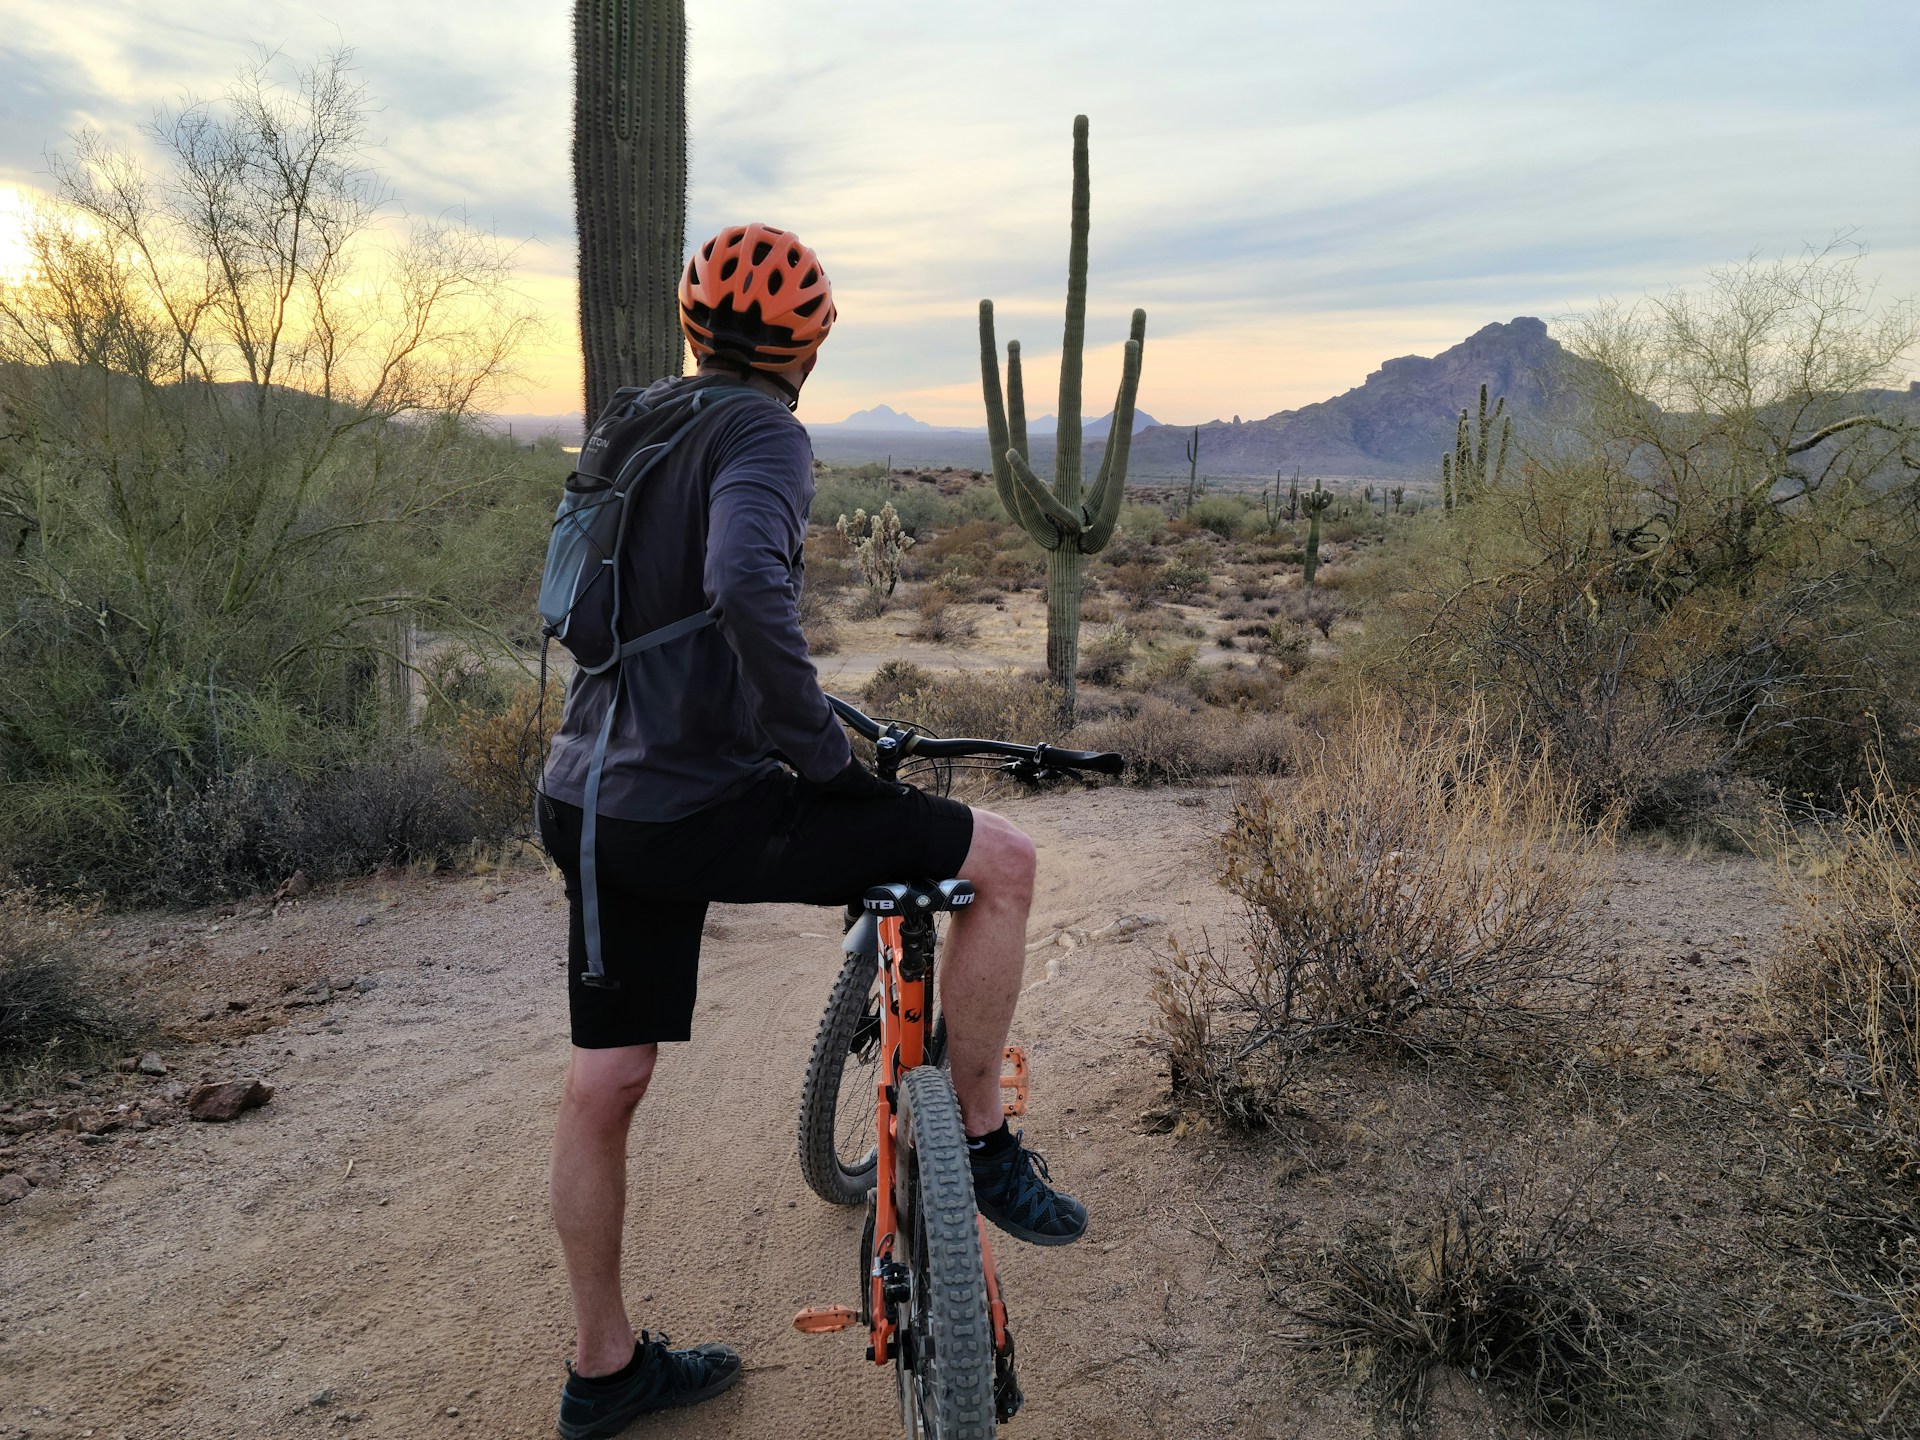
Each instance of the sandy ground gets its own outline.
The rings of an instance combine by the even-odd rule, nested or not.
[[[173,1123],[94,1136],[42,1135],[0,1149],[0,1168],[51,1155],[60,1175],[0,1211],[0,1437],[542,1436],[549,1433],[570,1337],[562,1274],[544,1209],[547,1142],[566,1053],[559,888],[532,866],[487,879],[402,877],[311,897],[290,911],[120,923],[111,942],[137,955],[167,955],[206,1018],[168,1053],[173,1076],[117,1078],[123,1101],[154,1107],[165,1086],[202,1075],[262,1074],[278,1088],[272,1104],[224,1127]],[[1035,1069],[1029,1136],[1094,1216],[1085,1242],[1063,1250],[998,1245],[1030,1404],[1008,1435],[1358,1438],[1374,1433],[1359,1401],[1296,1363],[1260,1276],[1267,1245],[1317,1208],[1336,1204],[1344,1178],[1142,1124],[1165,1090],[1150,1034],[1151,939],[1033,951],[1017,1030]],[[794,1112],[805,1055],[838,958],[835,916],[794,906],[715,909],[694,1043],[669,1049],[634,1134],[627,1279],[636,1320],[685,1341],[724,1337],[747,1356],[744,1382],[714,1404],[636,1425],[632,1434],[874,1437],[899,1433],[888,1375],[865,1363],[857,1331],[807,1339],[788,1324],[800,1305],[854,1299],[859,1212],[825,1207],[803,1188],[794,1154]],[[1014,800],[1002,807],[1040,841],[1044,871],[1032,934],[1150,912],[1187,935],[1228,923],[1203,855],[1227,792],[1104,790]],[[1742,995],[1781,918],[1758,864],[1627,853],[1616,903],[1628,908],[1653,998],[1676,1033],[1716,1022]],[[279,984],[366,974],[373,987],[296,1009],[274,1029],[265,1002],[230,1012],[222,998],[265,974]],[[1450,1435],[1486,1434],[1471,1404]]]

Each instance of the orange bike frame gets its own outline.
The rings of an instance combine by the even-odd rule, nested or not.
[[[899,1141],[895,1100],[900,1075],[925,1063],[930,1028],[929,980],[902,980],[897,966],[903,953],[903,920],[898,916],[879,919],[877,928],[879,973],[881,978],[880,1041],[882,1060],[877,1086],[875,1239],[869,1277],[870,1357],[877,1365],[891,1362],[896,1327],[890,1321],[883,1291],[883,1263],[892,1257],[900,1216],[895,1189]],[[1006,1349],[1006,1314],[999,1292],[996,1268],[983,1221],[979,1233],[996,1352]],[[1018,1110],[1012,1113],[1025,1113],[1026,1067],[1024,1056],[1017,1056]]]

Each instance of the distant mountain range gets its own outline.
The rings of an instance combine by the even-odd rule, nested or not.
[[[984,439],[987,433],[985,426],[969,427],[935,426],[881,404],[855,413],[840,422],[809,422],[809,433],[862,434],[876,435],[893,434],[928,436],[940,434],[972,436]],[[1110,432],[1111,413],[1083,422],[1083,438],[1103,438]],[[1028,435],[1054,435],[1057,430],[1057,418],[1050,413],[1028,421]],[[1152,416],[1136,410],[1132,432],[1137,435],[1159,424]]]
[[[1519,429],[1549,420],[1559,411],[1570,367],[1580,365],[1534,317],[1519,317],[1505,324],[1491,324],[1434,357],[1408,356],[1387,360],[1359,386],[1328,400],[1245,423],[1214,421],[1198,427],[1200,473],[1221,476],[1265,476],[1298,468],[1305,474],[1404,479],[1437,471],[1440,456],[1452,447],[1459,410],[1476,406],[1480,384],[1486,383],[1491,397],[1504,397]],[[1129,471],[1137,475],[1185,473],[1185,446],[1194,428],[1165,426],[1136,438]]]
[[[1557,420],[1567,379],[1579,364],[1535,317],[1490,324],[1434,357],[1405,356],[1387,360],[1359,386],[1333,398],[1249,422],[1214,420],[1199,426],[1199,472],[1210,477],[1269,477],[1280,471],[1330,477],[1404,479],[1431,475],[1452,443],[1459,410],[1475,405],[1480,384],[1504,398],[1522,432]],[[868,463],[891,458],[895,465],[988,467],[985,427],[937,427],[881,404],[836,422],[808,424],[817,457],[829,463]],[[1144,481],[1186,477],[1185,446],[1195,427],[1158,424],[1149,414],[1137,413],[1130,474]],[[501,415],[490,422],[527,438],[553,432],[572,445],[580,442],[580,416]],[[1032,459],[1042,475],[1051,463],[1055,420],[1049,414],[1030,421]],[[1086,422],[1087,464],[1097,464],[1111,417]]]

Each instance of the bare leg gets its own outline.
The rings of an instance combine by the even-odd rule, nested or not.
[[[947,1022],[949,1070],[968,1134],[983,1135],[998,1128],[1004,1116],[999,1082],[1005,1045],[1018,998],[1024,965],[1026,925],[1034,890],[1036,855],[1032,842],[1013,824],[990,812],[975,810],[973,843],[959,874],[975,884],[978,897],[970,908],[954,918],[941,969],[941,1001]]]
[[[589,1377],[615,1372],[631,1361],[636,1341],[621,1295],[620,1263],[626,1189],[626,1154],[631,1118],[650,1081],[657,1056],[656,1044],[608,1049],[573,1049],[556,1131],[550,1185],[553,1218],[564,1251],[577,1326],[576,1372]]]

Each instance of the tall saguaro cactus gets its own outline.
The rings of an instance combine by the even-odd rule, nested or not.
[[[1091,490],[1082,497],[1081,423],[1090,192],[1086,116],[1074,119],[1073,179],[1068,283],[1053,484],[1051,488],[1030,469],[1019,341],[1009,341],[1004,402],[991,299],[980,301],[980,329],[983,387],[996,490],[1005,509],[1048,554],[1048,670],[1061,691],[1070,718],[1075,700],[1078,641],[1085,557],[1103,550],[1115,531],[1124,492],[1145,331],[1145,310],[1133,311],[1120,382],[1100,469]]]
[[[580,330],[585,363],[585,419],[589,427],[617,388],[681,373],[683,352],[676,297],[686,221],[687,159],[685,90],[686,28],[684,0],[574,0],[575,100],[573,157],[579,256]]]
[[[1186,494],[1186,511],[1190,514],[1196,500],[1199,484],[1197,472],[1197,461],[1199,450],[1198,426],[1192,428],[1191,434],[1185,444],[1185,454],[1189,464],[1189,481]]]
[[[1455,447],[1452,453],[1442,457],[1442,505],[1449,511],[1480,494],[1498,487],[1503,479],[1512,430],[1512,417],[1504,414],[1506,400],[1501,396],[1490,412],[1488,386],[1483,382],[1479,388],[1477,424],[1470,423],[1469,411],[1463,407],[1458,418]],[[1492,429],[1497,422],[1500,426],[1497,451],[1490,453],[1489,442]]]
[[[1304,556],[1303,587],[1313,587],[1319,563],[1322,516],[1333,503],[1333,492],[1322,490],[1320,480],[1315,478],[1313,491],[1300,496],[1302,506],[1309,519],[1309,534]]]

